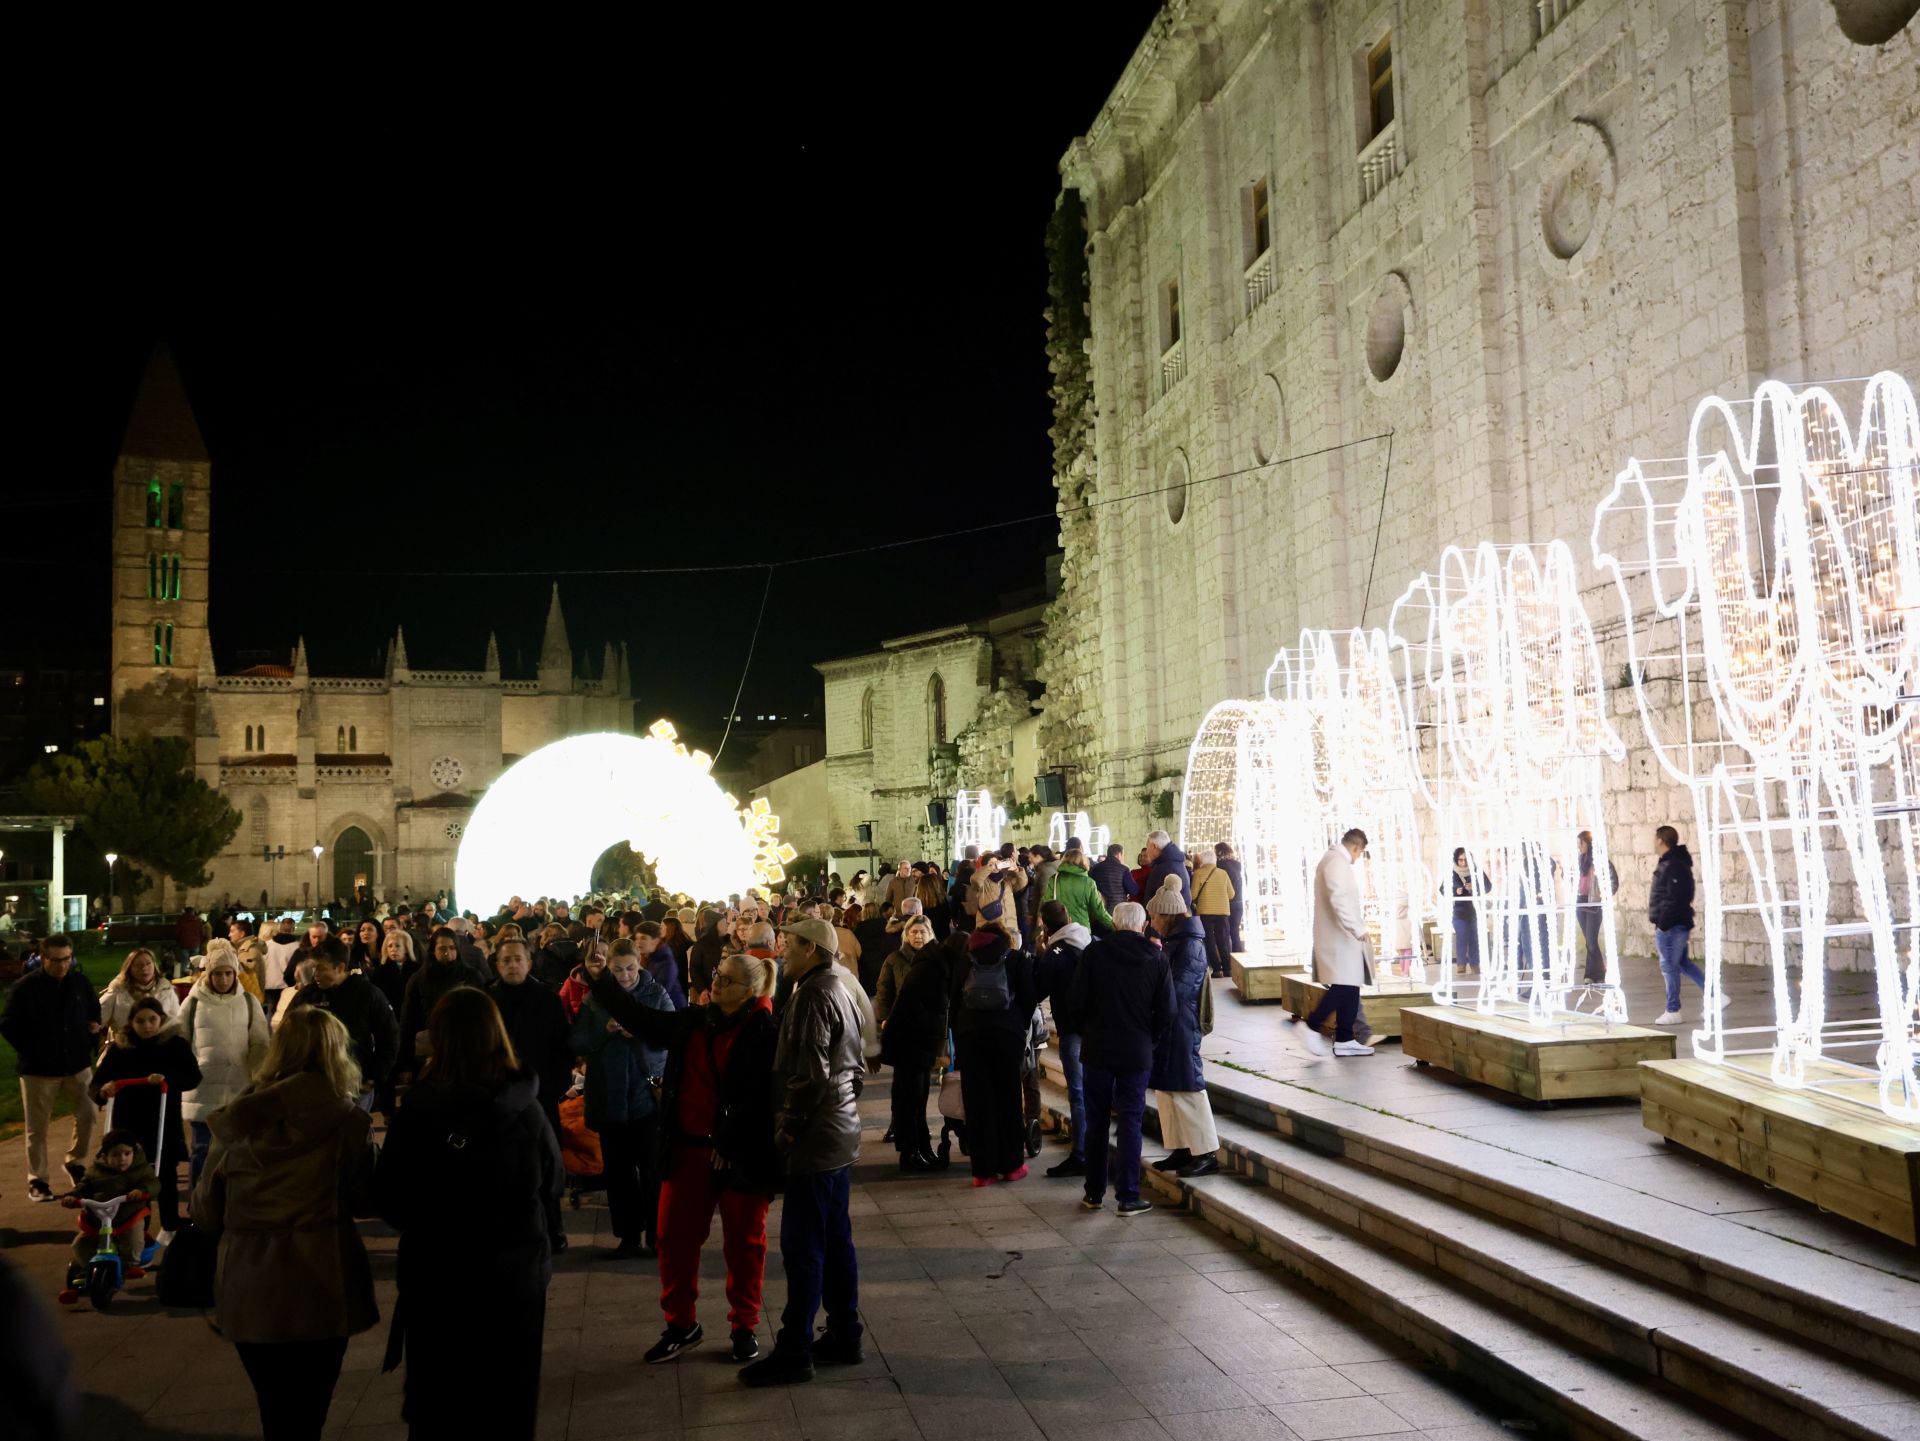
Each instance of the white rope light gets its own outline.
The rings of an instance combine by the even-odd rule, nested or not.
[[[1092,825],[1087,812],[1052,812],[1049,817],[1047,846],[1057,855],[1064,850],[1068,840],[1076,837],[1084,842],[1090,863],[1103,857],[1111,839],[1110,827]]]
[[[1243,897],[1242,940],[1250,953],[1311,950],[1312,919],[1311,868],[1322,852],[1311,848],[1326,828],[1313,822],[1315,799],[1306,768],[1298,763],[1305,750],[1304,738],[1288,732],[1298,730],[1297,715],[1274,701],[1226,701],[1213,707],[1203,721],[1188,752],[1178,841],[1190,855],[1195,847],[1227,841],[1236,848],[1248,894]]]
[[[1413,767],[1431,819],[1431,887],[1422,899],[1437,921],[1444,959],[1434,990],[1441,1002],[1469,999],[1483,1012],[1516,1009],[1534,1022],[1549,1022],[1569,1006],[1624,1021],[1602,793],[1603,758],[1623,759],[1624,747],[1605,716],[1605,691],[1599,652],[1583,606],[1572,554],[1563,542],[1541,547],[1452,547],[1396,601],[1390,622],[1414,728],[1423,738]],[[1606,983],[1596,990],[1581,989],[1582,958],[1577,899],[1579,864],[1577,834],[1589,831]],[[1452,853],[1465,847],[1480,980],[1463,986],[1453,967],[1462,960],[1453,926]]]
[[[1692,793],[1702,872],[1707,1005],[1693,1048],[1705,1060],[1755,1051],[1738,1043],[1757,1032],[1724,1030],[1718,1008],[1728,914],[1753,916],[1771,964],[1776,1024],[1765,1031],[1775,1081],[1853,1096],[1869,1078],[1880,1108],[1897,1119],[1920,1120],[1915,1028],[1920,985],[1920,418],[1909,382],[1887,371],[1865,383],[1856,424],[1828,388],[1763,384],[1743,411],[1715,396],[1696,408],[1683,469],[1631,460],[1597,510],[1591,542],[1596,565],[1613,576],[1626,614],[1630,666],[1639,712],[1662,768]],[[1829,1022],[1825,1009],[1826,944],[1838,937],[1865,939],[1873,954],[1877,1017],[1866,1023]]]
[[[983,857],[997,850],[1001,844],[1001,835],[1007,819],[1004,808],[994,805],[992,790],[982,789],[975,791],[961,790],[956,795],[953,805],[953,859],[962,859],[970,845],[978,848],[976,854]]]

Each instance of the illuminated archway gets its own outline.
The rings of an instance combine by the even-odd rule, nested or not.
[[[514,895],[572,897],[588,889],[594,863],[613,841],[625,840],[654,860],[661,887],[702,900],[719,900],[758,884],[779,885],[795,851],[777,840],[778,820],[762,799],[743,809],[710,777],[710,758],[679,743],[671,725],[661,720],[645,738],[609,733],[572,737],[541,748],[514,765],[489,788],[466,827],[456,862],[456,887],[462,906],[485,915]]]

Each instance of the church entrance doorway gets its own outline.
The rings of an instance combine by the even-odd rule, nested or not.
[[[334,864],[332,897],[351,900],[359,887],[372,888],[373,843],[367,834],[357,826],[349,826],[338,836],[332,849]]]

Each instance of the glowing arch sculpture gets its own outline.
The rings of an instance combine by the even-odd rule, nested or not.
[[[1355,630],[1340,635],[1327,631],[1302,631],[1298,646],[1280,650],[1266,676],[1266,694],[1288,718],[1289,765],[1303,772],[1309,800],[1285,830],[1287,877],[1298,863],[1307,881],[1307,935],[1311,927],[1311,874],[1326,850],[1350,827],[1358,826],[1369,836],[1369,859],[1360,867],[1363,904],[1373,937],[1377,971],[1420,983],[1426,975],[1419,944],[1420,910],[1429,885],[1421,847],[1411,734],[1384,632]]]
[[[1269,700],[1222,702],[1207,712],[1190,747],[1183,784],[1179,842],[1186,851],[1225,840],[1235,846],[1249,894],[1243,898],[1242,938],[1251,954],[1289,950],[1304,954],[1311,951],[1312,910],[1311,866],[1320,856],[1303,837],[1303,825],[1316,840],[1325,828],[1311,823],[1315,802],[1305,769],[1297,762],[1304,749],[1286,707]]]
[[[1920,999],[1920,419],[1910,383],[1886,371],[1867,381],[1851,413],[1827,388],[1764,383],[1746,404],[1710,397],[1695,410],[1683,466],[1628,463],[1595,513],[1593,560],[1614,579],[1626,618],[1631,676],[1642,721],[1660,766],[1693,797],[1708,991],[1704,1025],[1691,1038],[1700,1059],[1767,1052],[1776,1082],[1874,1098],[1888,1116],[1920,1121],[1915,1012]],[[1717,1006],[1730,913],[1751,915],[1773,971],[1774,1027],[1726,1031]],[[1865,939],[1874,963],[1877,1017],[1863,1025],[1828,1021],[1825,1009],[1825,950],[1839,937]],[[1801,962],[1797,993],[1789,966]]]
[[[1469,1000],[1482,1011],[1516,1009],[1533,1022],[1549,1021],[1572,1001],[1618,1021],[1627,1018],[1621,990],[1602,794],[1603,759],[1623,759],[1624,746],[1608,720],[1600,654],[1579,593],[1579,574],[1566,544],[1450,549],[1395,602],[1390,624],[1414,731],[1427,739],[1416,751],[1415,774],[1432,822],[1430,865],[1437,884],[1422,900],[1437,922],[1443,960],[1434,989],[1438,1001]],[[1575,996],[1584,969],[1577,909],[1579,831],[1591,832],[1606,984]],[[1464,845],[1475,886],[1472,927],[1481,962],[1479,982],[1460,984],[1449,872],[1455,847]]]
[[[1001,835],[1007,820],[1005,809],[995,804],[991,790],[985,788],[975,791],[961,790],[956,795],[952,809],[953,841],[953,859],[964,858],[968,846],[976,846],[978,856],[985,856],[997,850],[1001,844]]]
[[[711,758],[680,743],[671,724],[660,720],[645,738],[607,732],[573,737],[545,746],[519,761],[489,787],[464,831],[456,863],[456,890],[463,906],[485,914],[515,895],[571,897],[588,890],[594,861],[614,842],[624,840],[653,859],[662,888],[703,900],[717,900],[759,884],[779,885],[795,852],[777,838],[779,821],[763,798],[743,809],[710,777]]]

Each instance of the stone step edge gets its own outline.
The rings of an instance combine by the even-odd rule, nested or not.
[[[1278,1158],[1252,1144],[1253,1137],[1272,1134],[1216,1118],[1223,1146],[1235,1163],[1234,1175],[1267,1187],[1294,1212],[1306,1214],[1348,1240],[1369,1247],[1391,1247],[1393,1260],[1442,1277],[1505,1318],[1516,1312],[1586,1354],[1607,1358],[1651,1381],[1656,1379],[1702,1404],[1795,1441],[1874,1441],[1880,1434],[1836,1408],[1847,1403],[1912,1404],[1914,1395],[1863,1370],[1839,1386],[1809,1392],[1786,1381],[1846,1364],[1818,1347],[1683,1297],[1673,1298],[1663,1289],[1636,1276],[1617,1276],[1629,1286],[1700,1311],[1700,1320],[1733,1332],[1747,1331],[1771,1353],[1775,1366],[1792,1350],[1821,1365],[1775,1374],[1697,1345],[1650,1322],[1637,1321],[1606,1300],[1586,1295],[1489,1254],[1454,1235],[1381,1205],[1381,1197],[1361,1194],[1364,1187],[1407,1193],[1432,1211],[1452,1214],[1460,1225],[1513,1233],[1507,1226],[1425,1192],[1301,1148],[1305,1163]],[[1049,1083],[1042,1094],[1057,1125],[1064,1123],[1064,1094]],[[1472,1273],[1479,1266],[1514,1293],[1505,1296]],[[1526,1236],[1527,1245],[1551,1251],[1551,1243]],[[1154,1172],[1155,1184],[1168,1189],[1172,1179]],[[1430,1256],[1408,1241],[1423,1239]]]
[[[1417,1264],[1431,1265],[1502,1307],[1520,1311],[1579,1347],[1609,1356],[1776,1433],[1867,1441],[1878,1434],[1849,1417],[1842,1407],[1864,1403],[1913,1404],[1920,1397],[1897,1381],[1869,1370],[1872,1357],[1839,1356],[1815,1339],[1785,1333],[1595,1259],[1591,1270],[1624,1286],[1624,1294],[1609,1296],[1585,1293],[1576,1270],[1530,1270],[1526,1260],[1501,1257],[1484,1242],[1495,1236],[1523,1242],[1536,1261],[1588,1259],[1432,1192],[1300,1146],[1261,1145],[1275,1133],[1216,1117],[1224,1149],[1234,1158],[1235,1168],[1352,1235],[1386,1246]],[[1734,1345],[1724,1351],[1708,1349],[1687,1338],[1686,1326],[1710,1325]],[[1879,1371],[1892,1372],[1888,1361],[1912,1367],[1915,1357],[1885,1357]],[[1670,1318],[1650,1319],[1649,1308]],[[1693,1314],[1675,1319],[1675,1309]]]
[[[1300,1204],[1249,1177],[1226,1173],[1204,1181],[1185,1181],[1147,1169],[1142,1182],[1153,1191],[1185,1204],[1195,1215],[1339,1301],[1354,1314],[1536,1419],[1563,1431],[1573,1441],[1752,1441],[1751,1429],[1652,1376],[1617,1362],[1613,1367],[1573,1347],[1548,1343],[1508,1355],[1475,1342],[1471,1336],[1513,1331],[1508,1315],[1458,1288],[1458,1281],[1345,1237]],[[1063,1119],[1063,1096],[1044,1097],[1056,1121]],[[1552,1354],[1551,1375],[1538,1365],[1542,1350]],[[1457,1317],[1450,1319],[1436,1303],[1442,1294]],[[1622,1386],[1632,1388],[1632,1404],[1619,1404]],[[1340,1265],[1343,1254],[1360,1264]]]
[[[1893,1374],[1920,1380],[1920,1330],[1872,1312],[1845,1308],[1823,1293],[1805,1289],[1744,1264],[1739,1256],[1712,1256],[1674,1244],[1656,1230],[1634,1229],[1549,1194],[1498,1180],[1322,1114],[1308,1114],[1238,1087],[1210,1066],[1207,1087],[1217,1115],[1229,1115],[1319,1153],[1337,1157],[1571,1247],[1587,1256],[1640,1274],[1684,1293],[1707,1297],[1736,1315],[1762,1320],[1790,1335],[1802,1328],[1809,1313],[1823,1318],[1838,1350],[1871,1357]],[[1324,1094],[1313,1092],[1315,1100],[1377,1122],[1385,1119],[1407,1127],[1417,1124]],[[1741,1236],[1742,1245],[1760,1250],[1774,1245],[1798,1259],[1805,1249],[1752,1231]],[[1056,1046],[1041,1052],[1043,1073],[1055,1086],[1063,1084]],[[1485,1143],[1439,1132],[1450,1143],[1471,1148]]]

